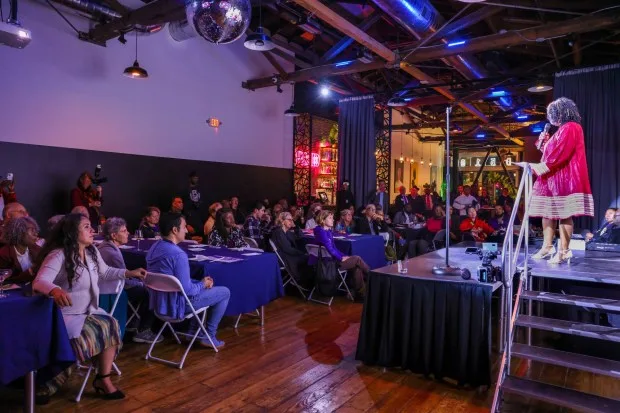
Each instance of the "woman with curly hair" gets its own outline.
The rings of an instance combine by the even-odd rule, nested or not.
[[[235,224],[234,213],[232,209],[226,208],[222,208],[216,212],[215,224],[213,229],[208,238],[208,244],[212,246],[234,248],[247,247],[247,244],[244,239],[241,231]]]
[[[126,396],[114,386],[110,379],[110,374],[113,362],[120,348],[121,341],[118,323],[114,318],[98,307],[99,297],[98,280],[119,280],[127,277],[144,278],[147,272],[141,268],[130,271],[125,269],[112,268],[105,264],[98,250],[93,244],[93,230],[88,219],[79,214],[68,214],[54,228],[46,240],[35,266],[38,270],[33,285],[33,290],[52,298],[61,309],[72,347],[78,360],[82,362],[92,359],[98,372],[93,382],[94,389],[105,399],[121,399]],[[58,388],[59,378],[47,384],[47,395],[52,395]]]
[[[13,271],[12,275],[5,281],[8,283],[24,283],[31,282],[34,278],[35,274],[32,267],[35,260],[40,251],[40,247],[36,244],[38,240],[39,227],[36,221],[30,217],[20,217],[13,219],[6,224],[3,233],[3,241],[6,245],[0,249],[0,268],[7,268]]]
[[[530,205],[530,217],[543,217],[544,246],[531,258],[540,259],[552,257],[548,262],[556,264],[571,260],[572,254],[569,245],[573,230],[573,216],[594,216],[594,205],[587,167],[583,129],[580,124],[581,118],[576,105],[572,100],[562,97],[550,103],[547,108],[547,118],[552,125],[559,127],[558,131],[552,136],[545,132],[541,133],[536,145],[542,152],[542,161],[531,165],[533,171],[538,177],[533,187],[532,199]],[[559,219],[560,249],[556,253],[553,243],[556,224]]]

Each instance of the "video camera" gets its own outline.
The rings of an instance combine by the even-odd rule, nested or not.
[[[492,283],[498,281],[502,281],[502,271],[501,267],[495,266],[492,265],[492,261],[497,258],[500,253],[497,247],[497,243],[483,243],[481,248],[467,248],[466,253],[478,255],[482,262],[481,263],[477,270],[477,274],[479,282]]]
[[[107,182],[109,178],[105,177],[101,177],[102,165],[98,164],[95,169],[94,174],[92,181],[94,185],[100,185]]]

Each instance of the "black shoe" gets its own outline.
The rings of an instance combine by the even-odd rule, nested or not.
[[[93,387],[96,391],[96,393],[106,400],[117,400],[125,398],[125,394],[121,391],[117,389],[115,392],[111,393],[106,392],[105,388],[98,386],[96,383],[104,378],[110,377],[110,374],[105,375],[101,375],[97,374],[93,382]]]

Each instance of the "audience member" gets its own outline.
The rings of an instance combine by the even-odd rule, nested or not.
[[[238,225],[243,225],[245,222],[245,216],[242,212],[239,206],[239,199],[237,196],[233,196],[230,200],[230,207],[232,210],[235,222]]]
[[[320,203],[313,203],[309,208],[308,213],[308,217],[306,218],[305,229],[313,229],[317,226],[316,219],[317,215],[322,211],[322,207]]]
[[[389,210],[390,199],[389,194],[387,191],[387,183],[383,180],[379,180],[378,185],[378,190],[371,195],[369,199],[369,203],[372,203],[376,205],[380,205],[386,214]]]
[[[90,220],[90,214],[87,207],[79,205],[74,207],[73,207],[70,213],[73,214],[79,214],[85,217]],[[97,225],[99,225],[98,222]]]
[[[257,202],[254,206],[251,213],[246,218],[244,226],[244,236],[255,240],[261,250],[265,248],[265,241],[264,237],[266,234],[269,221],[263,219],[265,212],[265,205],[261,202]]]
[[[608,243],[611,238],[611,234],[612,230],[615,226],[615,217],[617,209],[615,208],[608,208],[605,213],[604,220],[604,224],[594,233],[587,233],[585,236],[586,241],[591,241],[595,242]]]
[[[34,279],[35,275],[32,268],[41,248],[37,245],[39,229],[38,225],[33,218],[26,216],[12,219],[5,225],[3,233],[3,242],[4,246],[0,248],[0,268],[12,270],[12,274],[6,281],[6,283],[25,283],[30,282]]]
[[[28,216],[28,212],[25,207],[21,204],[17,202],[13,202],[6,205],[2,213],[2,223],[0,226],[0,246],[4,245],[2,240],[3,236],[4,228],[12,219],[22,217]]]
[[[93,188],[92,183],[93,177],[87,172],[80,173],[80,175],[76,183],[76,188],[72,189],[70,194],[71,202],[71,207],[82,206],[88,208],[88,215],[90,218],[91,226],[96,229],[100,222],[100,209],[103,203],[102,188],[99,184]]]
[[[184,193],[183,202],[183,214],[186,220],[189,232],[192,237],[196,237],[196,241],[202,234],[203,224],[204,222],[201,208],[202,206],[201,195],[199,187],[199,177],[196,171],[192,171],[189,175],[188,180],[189,178],[188,186]]]
[[[355,205],[355,198],[350,188],[350,183],[348,179],[344,179],[342,182],[342,188],[337,192],[336,201],[337,199],[336,205],[337,211],[341,211]]]
[[[409,203],[405,204],[403,210],[396,213],[394,217],[394,221],[393,221],[395,225],[405,225],[407,226],[415,224],[418,222],[418,217],[412,212],[413,205],[410,201]]]
[[[285,198],[283,198],[278,201],[278,204],[282,207],[282,211],[289,211],[289,204],[287,199]],[[277,218],[277,215],[276,217],[273,218]],[[275,219],[274,220],[275,222]]]
[[[505,231],[509,221],[510,217],[505,214],[504,207],[499,204],[495,206],[494,212],[488,223],[495,231]]]
[[[230,209],[231,207],[231,203],[229,199],[225,199],[221,201],[222,207],[223,208]]]
[[[489,198],[488,192],[486,189],[482,189],[481,192],[479,199],[480,206],[487,206],[491,205],[490,196]]]
[[[137,331],[132,340],[138,343],[152,343],[156,336],[151,330],[154,319],[154,317],[148,306],[149,298],[148,290],[140,279],[127,279],[124,288],[127,294],[129,300],[135,308],[138,308],[140,319],[136,325],[132,325],[127,328],[128,331]],[[127,269],[119,247],[128,243],[129,239],[129,232],[125,220],[121,218],[113,217],[107,219],[103,226],[104,241],[97,245],[100,254],[104,262],[109,266],[114,268]],[[160,337],[158,342],[162,341],[163,337]],[[99,285],[101,288],[102,280]]]
[[[477,199],[471,194],[471,186],[467,185],[463,187],[463,194],[458,196],[454,201],[453,206],[457,211],[458,209],[460,217],[464,217],[468,215],[467,209],[470,207],[474,207],[477,211],[479,208],[479,203]]]
[[[439,200],[437,195],[431,193],[431,189],[429,185],[424,185],[424,193],[423,197],[424,205],[424,216],[427,217],[431,216],[433,212],[434,206],[439,204]]]
[[[48,219],[47,224],[47,230],[50,231],[52,230],[54,226],[60,222],[65,215],[59,214],[60,215],[55,215]]]
[[[208,239],[208,244],[214,246],[221,246],[231,248],[235,248],[248,247],[243,237],[241,230],[236,226],[232,210],[223,208],[216,213],[215,224],[213,229]]]
[[[356,300],[363,300],[366,291],[365,284],[365,278],[369,271],[368,265],[358,256],[346,256],[335,247],[332,230],[334,223],[333,212],[325,210],[320,212],[317,216],[317,225],[313,231],[317,244],[324,247],[328,251],[331,256],[339,265],[341,269],[349,271],[349,279],[352,279],[353,288],[356,295]]]
[[[406,188],[402,185],[399,189],[399,194],[396,198],[395,201],[395,205],[397,213],[402,211],[405,205],[409,204],[410,203],[410,199],[408,195],[406,193]]]
[[[497,204],[501,206],[505,206],[506,202],[510,202],[512,206],[514,204],[514,200],[513,198],[509,196],[509,192],[507,188],[503,188],[501,192],[501,194],[498,198]]]
[[[368,204],[365,209],[364,216],[359,219],[356,224],[356,233],[365,234],[379,235],[380,233],[384,233],[389,232],[388,227],[383,218],[383,217],[377,214],[375,204]]]
[[[131,271],[110,267],[103,261],[100,254],[93,244],[93,230],[88,219],[78,214],[69,214],[62,219],[50,234],[38,257],[35,267],[38,271],[33,283],[34,291],[53,298],[55,303],[60,306],[71,344],[79,362],[85,363],[91,360],[95,363],[97,373],[92,385],[103,399],[123,399],[125,396],[110,380],[112,364],[118,353],[122,342],[118,322],[106,312],[98,307],[99,297],[98,280],[117,280],[126,278],[145,278],[146,270],[139,268]],[[69,372],[63,372],[45,385],[46,389],[37,391],[43,397],[53,394],[67,378]]]
[[[423,218],[425,213],[425,202],[423,197],[419,195],[419,188],[414,185],[410,190],[409,201],[412,205],[412,212],[419,218]]]
[[[308,256],[297,247],[297,238],[293,230],[294,226],[292,215],[288,212],[281,212],[275,220],[276,226],[272,232],[271,239],[276,247],[281,258],[286,264],[287,270],[297,283],[303,286],[307,286],[311,285],[312,277],[311,269],[308,265]]]
[[[216,338],[217,329],[229,302],[230,292],[228,288],[215,286],[212,278],[208,276],[199,281],[191,279],[188,256],[177,244],[184,240],[187,231],[185,219],[180,213],[169,213],[161,215],[160,224],[162,240],[156,242],[149,250],[146,258],[148,271],[173,276],[179,280],[185,293],[195,309],[209,306],[206,321],[206,329],[214,344],[201,334],[200,344],[203,346],[221,348],[226,344]],[[168,300],[167,294],[153,294],[151,302],[159,314],[180,318],[191,312],[184,303],[173,308],[171,302],[179,303],[179,300]],[[187,334],[194,334],[198,328],[197,320],[192,318]],[[231,211],[224,213],[228,216],[234,229],[234,223]]]
[[[475,207],[470,206],[467,210],[468,217],[461,222],[460,227],[461,232],[465,233],[463,239],[469,238],[477,242],[483,242],[490,236],[498,233],[484,221],[477,217],[477,211]]]
[[[305,222],[303,215],[303,209],[298,207],[295,205],[291,205],[289,209],[290,212],[293,218],[295,224],[297,228],[301,229],[304,228]]]
[[[142,234],[143,238],[155,238],[160,236],[159,222],[161,213],[159,207],[151,206],[146,208],[145,214],[142,218],[139,228]]]
[[[178,196],[177,196],[172,199],[172,201],[171,206],[169,212],[173,213],[182,214],[185,216],[184,209],[184,203],[182,198]],[[186,223],[187,231],[187,233],[191,236],[196,233],[195,228],[191,225]]]
[[[340,213],[340,219],[337,223],[335,227],[335,231],[349,234],[354,232],[355,228],[355,221],[353,217],[353,214],[349,208],[343,209]]]
[[[512,212],[513,206],[513,201],[509,199],[507,200],[506,200],[503,206],[507,220],[509,220]],[[515,217],[514,225],[520,225],[521,221],[520,212],[518,211],[516,216]]]
[[[207,240],[214,227],[215,223],[216,212],[223,208],[222,203],[216,202],[209,206],[209,216],[204,225],[204,236]]]

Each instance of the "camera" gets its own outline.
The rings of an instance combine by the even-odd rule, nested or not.
[[[501,267],[492,265],[492,261],[498,257],[499,253],[497,249],[497,243],[483,243],[482,249],[476,248],[468,248],[465,253],[477,254],[482,261],[477,270],[478,282],[491,283],[498,281],[502,281],[502,272]]]
[[[107,182],[108,178],[107,177],[103,177],[101,176],[102,166],[101,164],[97,164],[95,169],[93,178],[92,182],[96,185],[100,185]]]

